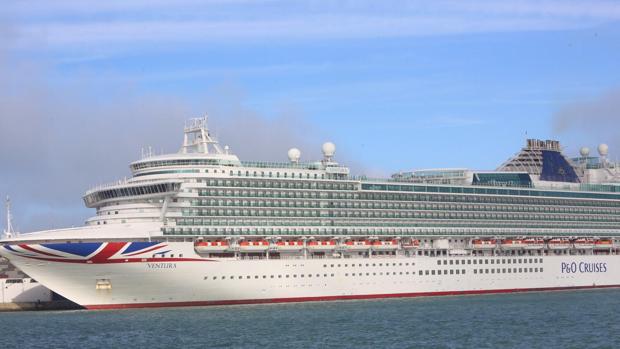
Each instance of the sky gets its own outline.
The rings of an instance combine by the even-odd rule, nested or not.
[[[181,144],[184,119],[209,114],[210,128],[244,160],[286,160],[287,149],[298,146],[305,161],[318,160],[322,142],[331,141],[337,145],[336,159],[357,173],[380,178],[402,170],[461,167],[493,170],[522,147],[526,138],[559,139],[570,156],[581,147],[609,143],[611,158],[620,155],[620,20],[620,2],[595,0],[415,1],[218,0],[30,1],[6,0],[0,8],[0,196],[11,195],[15,226],[22,232],[81,225],[94,211],[83,207],[82,194],[91,187],[130,175],[127,164],[140,158],[141,148],[150,145],[155,151],[176,152]]]

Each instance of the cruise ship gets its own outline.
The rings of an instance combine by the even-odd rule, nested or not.
[[[288,163],[242,161],[226,146],[222,147],[209,131],[206,117],[188,120],[184,128],[183,145],[177,154],[156,155],[148,152],[141,159],[130,164],[131,178],[88,190],[83,197],[86,206],[97,211],[82,227],[8,236],[0,241],[0,254],[24,272],[53,291],[88,309],[244,304],[476,294],[620,287],[620,166],[608,159],[608,147],[600,144],[597,157],[584,147],[577,158],[566,158],[558,141],[529,139],[524,147],[496,170],[440,169],[396,173],[389,178],[375,179],[351,175],[349,168],[336,162],[334,143],[322,144],[323,159],[315,162],[301,162],[301,152],[293,147],[288,153]]]

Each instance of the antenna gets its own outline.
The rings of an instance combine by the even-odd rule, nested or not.
[[[205,117],[199,118],[191,119],[186,122],[184,133],[184,139],[183,146],[180,152],[184,154],[191,153],[197,153],[208,154],[212,153],[217,154],[225,154],[224,150],[219,145],[215,137],[212,137],[207,126],[208,115],[203,116]]]
[[[5,203],[6,209],[6,214],[7,226],[5,231],[4,229],[4,238],[10,238],[12,237],[14,232],[13,229],[12,223],[11,204],[10,197],[8,196],[7,195]]]

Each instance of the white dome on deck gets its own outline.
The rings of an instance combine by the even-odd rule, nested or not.
[[[288,152],[288,157],[291,162],[295,162],[295,163],[299,161],[301,155],[301,151],[299,149],[295,148],[291,148]]]
[[[334,143],[330,142],[327,142],[322,145],[322,151],[325,157],[326,157],[330,158],[334,156],[336,149],[336,147]]]

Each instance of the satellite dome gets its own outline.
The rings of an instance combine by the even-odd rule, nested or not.
[[[600,156],[607,156],[609,148],[607,144],[600,144],[598,147],[598,151]]]
[[[587,147],[583,147],[580,149],[580,153],[582,157],[588,157],[590,153],[590,149]]]
[[[334,143],[330,142],[327,142],[322,145],[322,151],[325,157],[330,158],[334,156],[336,149],[336,147]]]
[[[288,157],[291,162],[298,162],[300,158],[301,154],[301,152],[299,149],[295,148],[291,148],[288,152]]]

